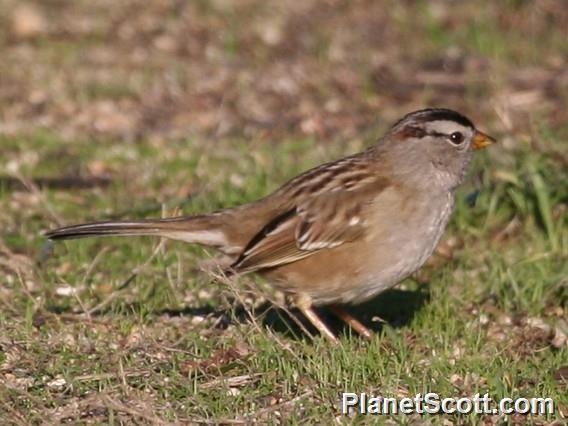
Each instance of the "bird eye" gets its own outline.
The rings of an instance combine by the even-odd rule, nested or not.
[[[452,144],[457,145],[461,144],[464,140],[464,137],[462,133],[460,132],[453,132],[450,136],[450,140]]]

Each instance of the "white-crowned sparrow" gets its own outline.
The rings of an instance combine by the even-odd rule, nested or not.
[[[469,119],[457,112],[447,109],[425,109],[410,113],[397,122],[377,143],[360,153],[318,166],[293,179],[268,196],[252,203],[203,215],[162,219],[97,222],[70,226],[48,231],[47,237],[54,240],[107,235],[155,235],[213,247],[234,259],[231,270],[237,273],[257,272],[265,276],[279,289],[293,297],[297,306],[319,331],[336,343],[336,338],[313,310],[312,305],[330,305],[336,314],[364,336],[370,338],[370,331],[336,304],[359,303],[393,286],[418,269],[432,253],[444,230],[454,206],[454,192],[464,178],[474,151],[495,142],[492,138],[477,130]]]

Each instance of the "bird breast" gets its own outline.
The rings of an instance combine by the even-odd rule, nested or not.
[[[421,195],[412,204],[412,209],[395,202],[391,204],[393,210],[387,213],[390,209],[383,206],[376,214],[379,219],[376,225],[367,236],[369,240],[367,246],[371,252],[368,256],[361,255],[362,262],[358,265],[358,272],[351,275],[359,278],[359,282],[352,286],[343,287],[351,289],[343,294],[340,302],[347,303],[359,303],[395,285],[410,275],[422,266],[432,253],[444,232],[454,206],[454,198],[453,193],[448,192],[438,195],[430,194],[430,197]]]

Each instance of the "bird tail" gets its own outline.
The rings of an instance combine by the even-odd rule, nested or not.
[[[227,245],[226,236],[222,229],[215,216],[204,215],[195,216],[129,221],[104,221],[80,224],[63,227],[45,232],[45,236],[51,240],[62,240],[101,236],[156,236],[185,241],[186,242],[199,244],[221,248]]]

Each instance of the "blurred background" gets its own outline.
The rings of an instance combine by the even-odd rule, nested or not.
[[[513,136],[530,134],[530,125],[540,119],[556,130],[566,123],[568,11],[561,0],[507,0],[502,2],[416,1],[232,1],[228,0],[196,1],[151,0],[147,1],[36,1],[4,0],[0,7],[2,55],[0,103],[1,133],[8,138],[48,129],[66,141],[96,136],[127,141],[155,138],[243,136],[262,139],[308,134],[322,140],[355,137],[378,121],[390,122],[409,110],[430,105],[452,107],[474,117],[484,127]]]
[[[539,392],[566,396],[558,381],[566,377],[567,294],[568,112],[568,7],[564,0],[449,1],[371,0],[192,0],[1,0],[0,5],[0,401],[0,414],[41,419],[45,412],[71,418],[96,407],[92,418],[106,421],[114,409],[125,420],[231,418],[269,405],[273,396],[301,420],[333,417],[337,383],[349,382],[355,391],[381,383],[396,390],[420,391],[424,382],[401,367],[415,364],[450,395],[484,385],[499,395]],[[430,282],[427,313],[412,323],[405,297],[385,305],[395,311],[380,314],[395,322],[405,314],[410,325],[387,334],[392,345],[364,348],[364,354],[333,358],[338,371],[318,371],[330,356],[325,349],[297,377],[298,361],[292,358],[288,367],[272,367],[270,360],[287,358],[289,350],[273,336],[217,328],[218,320],[182,311],[188,307],[229,306],[227,291],[196,275],[202,252],[174,242],[166,253],[149,240],[139,244],[120,239],[62,243],[50,257],[40,231],[59,225],[94,219],[160,216],[180,208],[185,214],[233,205],[259,198],[297,173],[319,163],[355,151],[372,142],[403,114],[425,107],[447,107],[461,111],[500,143],[477,158],[449,231],[435,258],[410,288],[420,292],[421,283]],[[234,398],[235,391],[213,401],[209,394],[225,373],[186,360],[193,351],[212,356],[214,366],[258,354],[229,374],[251,376],[235,388],[257,401],[257,407]],[[400,376],[387,379],[379,371],[392,371],[384,352],[401,362]],[[313,404],[294,413],[294,401],[304,393]],[[421,363],[435,346],[440,366]],[[145,271],[132,287],[128,277],[143,263]],[[251,377],[278,368],[278,377],[263,375],[264,387]],[[400,348],[410,348],[417,358],[405,363]],[[88,399],[102,388],[108,399]],[[483,374],[501,379],[482,383]],[[191,376],[195,369],[208,371],[204,376]],[[343,371],[358,367],[360,376]],[[115,371],[120,360],[127,373]],[[142,347],[144,359],[132,355]],[[169,401],[169,395],[181,396],[177,403]],[[2,391],[2,376],[11,389]],[[172,308],[182,317],[170,318]]]

